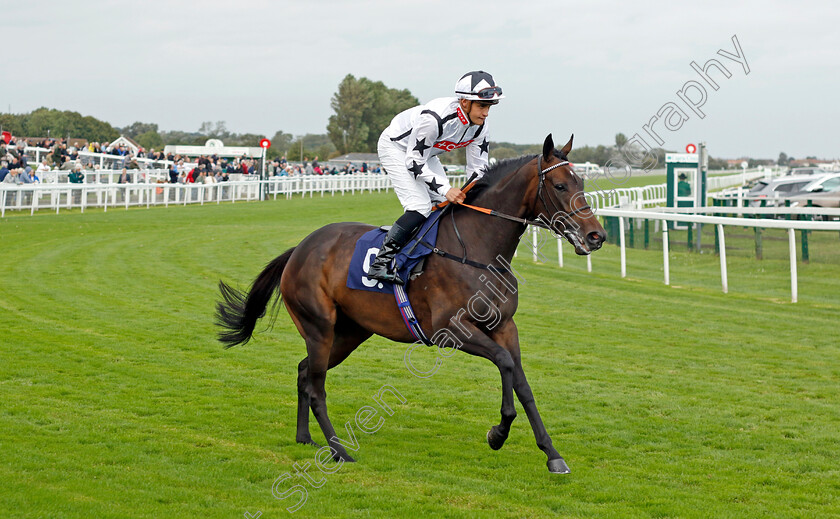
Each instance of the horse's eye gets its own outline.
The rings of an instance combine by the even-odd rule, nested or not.
[[[566,189],[566,188],[565,184],[559,183],[554,186],[558,191],[565,191]]]

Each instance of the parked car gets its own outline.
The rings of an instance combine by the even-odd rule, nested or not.
[[[763,205],[770,206],[775,206],[777,197],[780,199],[785,198],[794,192],[800,192],[803,188],[814,180],[813,177],[784,177],[771,180],[760,180],[749,191],[746,196],[750,198],[768,199]],[[762,200],[750,200],[750,206],[758,206],[762,205]]]
[[[791,202],[791,206],[809,206],[827,208],[840,208],[840,190],[834,190],[836,191],[819,192],[799,194],[790,198]]]
[[[793,192],[790,194],[793,196],[798,194],[817,193],[831,192],[840,189],[840,173],[829,173],[813,180],[810,183],[803,187],[799,193]]]
[[[597,178],[604,174],[603,169],[599,165],[591,163],[587,161],[588,162],[582,163],[574,163],[573,168],[576,173],[584,179],[590,176]]]
[[[822,178],[814,181],[807,185],[802,192],[790,197],[791,206],[809,206],[824,208],[840,208],[840,174],[829,174]]]
[[[829,172],[817,167],[801,167],[799,168],[792,168],[788,171],[786,175],[790,177],[793,176],[803,176],[824,175]]]

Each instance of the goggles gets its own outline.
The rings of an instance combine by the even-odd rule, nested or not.
[[[477,92],[467,92],[459,91],[455,93],[464,94],[470,96],[474,96],[482,100],[491,100],[498,96],[502,96],[502,89],[498,85],[493,87],[489,87],[482,89]]]
[[[497,96],[501,96],[503,92],[502,91],[501,87],[497,86],[485,88],[474,94],[481,99],[492,99]]]

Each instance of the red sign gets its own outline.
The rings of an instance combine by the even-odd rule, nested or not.
[[[2,138],[5,142],[7,145],[10,141],[12,136],[10,132],[6,131],[3,131],[2,134]]]
[[[460,143],[456,143],[449,141],[441,141],[434,144],[434,147],[446,151],[450,151],[468,146],[474,140],[471,140]]]
[[[697,150],[695,145],[690,143],[685,147],[686,153],[692,154],[696,153]]]
[[[260,146],[263,148],[269,148],[271,145],[271,143],[269,139],[262,139],[260,142]]]

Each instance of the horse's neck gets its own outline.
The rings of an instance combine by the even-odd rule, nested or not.
[[[526,164],[504,178],[477,197],[476,204],[503,213],[521,218],[525,217],[532,206],[531,186],[530,177],[527,173],[522,171],[529,165]]]
[[[510,263],[524,229],[523,225],[513,221],[471,210],[460,210],[450,215],[455,220],[460,233],[467,248],[468,258],[477,261],[497,264],[496,257],[501,256]],[[525,199],[529,189],[527,176],[518,171],[490,187],[473,202],[474,205],[521,218],[525,217],[530,206]],[[452,227],[451,222],[447,222],[451,231]]]

